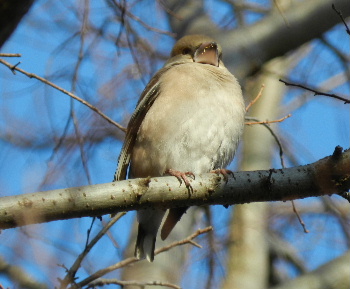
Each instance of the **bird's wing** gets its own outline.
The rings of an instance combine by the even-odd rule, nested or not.
[[[141,124],[145,116],[155,100],[158,96],[160,92],[160,76],[173,66],[168,64],[167,66],[158,71],[158,72],[151,80],[146,87],[141,95],[135,110],[130,120],[128,125],[125,139],[119,158],[118,162],[118,166],[114,176],[114,181],[125,180],[127,175],[127,171],[130,163],[131,153],[136,140],[138,131]]]

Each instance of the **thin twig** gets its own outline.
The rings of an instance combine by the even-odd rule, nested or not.
[[[89,284],[93,281],[103,276],[108,273],[121,268],[140,261],[140,260],[135,257],[132,257],[125,259],[115,264],[105,268],[98,271],[97,271],[85,279],[75,285],[79,288],[80,288]],[[209,227],[202,229],[197,230],[195,233],[184,239],[180,241],[174,242],[171,244],[155,251],[155,255],[157,255],[161,253],[169,250],[174,247],[179,246],[190,243],[190,241],[200,235],[208,232],[212,230],[213,229],[210,225]]]
[[[347,99],[336,95],[335,94],[331,94],[320,92],[314,89],[312,89],[300,84],[296,84],[287,82],[281,79],[278,80],[283,83],[287,86],[292,86],[302,88],[309,91],[313,92],[315,96],[317,95],[321,95],[331,97],[340,100],[344,101],[344,104],[350,103],[350,100]]]
[[[88,245],[86,245],[82,253],[78,256],[76,260],[72,266],[68,271],[65,277],[61,282],[61,284],[60,288],[62,289],[67,287],[70,283],[74,282],[76,272],[80,267],[81,263],[83,260],[93,247],[106,233],[118,220],[126,214],[126,212],[125,212],[118,214],[109,221],[106,226],[104,226],[100,232],[94,237]]]
[[[286,167],[285,166],[284,161],[284,154],[282,145],[278,137],[269,125],[255,118],[251,117],[245,117],[246,120],[252,120],[256,122],[254,123],[259,123],[265,127],[267,129],[268,129],[271,134],[274,138],[279,148],[279,152],[280,160],[282,168]]]
[[[246,119],[248,118],[253,120],[256,121],[248,124],[261,124],[265,126],[270,132],[271,134],[274,138],[279,147],[279,152],[280,160],[282,168],[285,168],[284,157],[283,148],[281,143],[277,136],[271,128],[266,122],[263,122],[253,118],[246,117]],[[296,208],[295,204],[293,200],[291,200],[293,211],[296,215],[305,233],[309,233],[309,232],[306,228],[306,226],[298,212]],[[291,114],[290,114],[285,117],[280,119],[282,121],[287,118],[291,116]],[[277,122],[279,121],[274,121]]]
[[[174,242],[168,245],[158,249],[155,251],[155,255],[157,255],[166,251],[169,251],[171,248],[179,246],[186,244],[192,244],[191,240],[192,241],[195,238],[200,235],[208,232],[213,230],[213,226],[209,226],[203,229],[199,229],[194,233],[186,238],[180,241]]]
[[[6,66],[14,73],[17,71],[25,75],[30,78],[34,78],[56,89],[78,101],[89,108],[94,111],[110,123],[117,127],[124,132],[126,132],[126,128],[125,128],[110,118],[97,108],[88,102],[84,100],[72,93],[66,90],[51,82],[46,79],[32,73],[30,73],[24,70],[17,67],[19,63],[14,66],[7,62],[2,59],[0,59],[0,63],[4,64]]]
[[[248,104],[246,108],[246,112],[248,112],[248,111],[253,104],[255,104],[256,101],[260,98],[265,87],[264,83],[263,85],[262,83],[261,88],[257,96]]]
[[[278,123],[283,121],[288,118],[292,116],[292,114],[288,114],[288,115],[276,120],[274,120],[268,121],[270,120],[262,121],[246,122],[244,123],[247,125],[264,124]]]
[[[332,9],[338,14],[346,28],[347,35],[348,33],[350,36],[350,30],[345,20],[344,19],[342,14],[340,10],[337,10],[334,4],[332,4]]]
[[[21,54],[17,53],[0,53],[0,57],[21,57]]]
[[[173,18],[177,19],[175,20],[183,21],[184,19],[185,18],[176,13],[172,10],[168,8],[168,5],[163,2],[165,1],[159,0],[156,1],[160,4],[161,8]],[[173,36],[176,37],[176,36],[177,35]]]
[[[309,233],[309,230],[306,229],[306,226],[299,214],[297,210],[295,205],[294,200],[291,200],[292,205],[293,209],[293,211],[296,215],[299,221],[299,222],[303,228],[303,229],[305,233]]]
[[[90,283],[87,288],[87,289],[91,288],[95,288],[97,286],[101,286],[113,284],[115,285],[119,285],[123,287],[126,286],[138,286],[141,288],[145,288],[145,286],[162,286],[177,289],[181,289],[181,287],[177,286],[177,285],[166,282],[160,281],[143,281],[145,282],[139,281],[132,281],[134,280],[124,281],[116,279],[106,279],[100,278],[95,281]]]
[[[83,62],[84,58],[84,50],[86,34],[88,30],[88,21],[90,9],[89,0],[85,0],[83,17],[82,26],[80,30],[80,44],[78,58],[75,66],[73,75],[72,80],[72,85],[71,89],[72,93],[76,93],[76,88],[78,81],[79,71]],[[92,184],[90,171],[89,170],[87,158],[83,139],[80,127],[80,124],[76,115],[73,98],[71,99],[70,108],[70,115],[73,120],[73,124],[75,133],[78,143],[83,169],[87,178],[89,186]]]
[[[153,27],[149,25],[143,21],[138,17],[130,12],[126,7],[125,2],[124,4],[120,4],[116,1],[113,1],[113,4],[121,10],[123,15],[126,15],[137,22],[143,26],[147,29],[154,32],[161,34],[167,35],[175,38],[176,34],[172,32],[159,29],[155,27]],[[123,17],[125,16],[121,16]]]

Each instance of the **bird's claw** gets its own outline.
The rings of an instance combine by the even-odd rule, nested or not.
[[[212,170],[211,173],[214,173],[218,175],[221,174],[223,177],[226,184],[228,181],[228,175],[232,175],[234,178],[234,174],[233,171],[226,169],[215,169],[217,170]]]
[[[183,180],[187,188],[191,188],[192,190],[192,187],[188,178],[188,176],[190,176],[194,179],[195,179],[195,175],[191,172],[183,172],[171,169],[167,169],[165,173],[169,175],[174,176],[179,180],[181,186],[181,184]]]

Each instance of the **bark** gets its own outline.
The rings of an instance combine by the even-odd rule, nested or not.
[[[251,171],[237,172],[225,182],[222,177],[215,174],[209,174],[197,175],[195,180],[190,181],[194,191],[186,189],[185,185],[179,186],[178,180],[174,177],[164,177],[140,179],[133,179],[117,182],[19,195],[0,198],[0,228],[4,229],[31,224],[71,218],[90,216],[99,216],[112,213],[135,210],[157,206],[165,208],[191,206],[212,205],[216,204],[224,206],[254,202],[281,201],[339,193],[344,193],[350,189],[350,150],[343,152],[341,148],[337,147],[332,155],[309,165],[294,167],[288,169]]]

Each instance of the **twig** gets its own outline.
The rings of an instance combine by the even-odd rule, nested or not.
[[[183,19],[185,18],[176,13],[172,10],[168,8],[168,5],[164,3],[165,2],[161,0],[157,0],[157,3],[158,1],[162,9],[166,12],[171,16],[177,20],[181,21],[185,20]],[[175,37],[178,35],[173,36]]]
[[[103,276],[108,273],[121,268],[140,261],[140,260],[135,257],[132,257],[125,259],[115,264],[105,268],[98,271],[97,271],[85,279],[80,282],[76,284],[79,288],[87,285],[91,282]],[[195,233],[184,239],[180,241],[174,242],[171,244],[155,251],[155,255],[156,255],[169,250],[174,247],[183,245],[189,243],[195,238],[200,235],[208,232],[212,230],[213,229],[211,226],[206,228],[197,230]]]
[[[268,121],[270,120],[262,121],[246,122],[244,123],[247,125],[264,124],[278,123],[283,121],[288,118],[292,116],[292,114],[288,114],[288,115],[276,120]]]
[[[97,241],[101,239],[112,226],[113,225],[122,217],[127,213],[125,212],[118,214],[110,220],[107,224],[91,241],[88,245],[86,245],[82,253],[78,256],[76,260],[72,266],[68,271],[64,279],[62,281],[61,279],[61,284],[60,288],[66,288],[70,283],[74,281],[75,275],[80,266],[81,263],[85,257],[90,251],[97,242]]]
[[[213,226],[209,226],[203,229],[199,229],[194,233],[186,238],[180,241],[174,242],[168,245],[158,249],[155,251],[155,255],[157,255],[166,251],[169,251],[171,248],[183,245],[188,243],[194,245],[192,242],[192,238],[193,239],[200,235],[208,232],[213,230]]]
[[[102,286],[112,284],[119,285],[123,287],[126,286],[138,286],[141,288],[146,288],[144,287],[148,285],[151,286],[162,286],[177,289],[181,289],[181,287],[177,286],[177,285],[161,281],[150,281],[146,282],[134,281],[124,281],[116,279],[106,279],[100,278],[95,281],[90,283],[87,288],[94,288],[97,286]]]
[[[347,99],[336,95],[335,94],[331,94],[320,92],[316,90],[312,89],[300,84],[296,84],[287,82],[281,79],[278,80],[283,83],[287,86],[292,86],[302,88],[309,91],[313,92],[315,96],[318,95],[328,96],[329,97],[336,98],[336,99],[344,101],[344,104],[350,103],[350,100]]]
[[[89,0],[85,0],[84,7],[82,26],[80,30],[80,44],[78,58],[74,70],[72,80],[71,92],[74,93],[76,92],[76,88],[78,81],[79,71],[83,62],[84,58],[84,53],[85,39],[88,28],[88,21],[90,9]],[[70,116],[72,119],[75,133],[79,148],[82,165],[89,184],[90,185],[92,184],[90,170],[89,172],[88,164],[83,137],[80,129],[80,125],[75,111],[73,98],[71,99],[70,108]]]
[[[17,53],[0,53],[0,57],[21,57],[21,54]]]
[[[274,138],[279,148],[279,152],[280,160],[282,168],[286,167],[285,166],[284,161],[284,154],[282,145],[278,137],[269,125],[263,122],[262,122],[255,118],[249,117],[245,117],[245,119],[253,120],[256,122],[254,123],[259,123],[263,125],[266,129],[268,129],[271,134]]]
[[[332,4],[332,9],[338,14],[346,28],[347,35],[348,33],[350,36],[350,30],[347,24],[344,19],[342,14],[341,11],[337,10],[334,4]]]
[[[126,7],[116,1],[113,1],[113,4],[121,11],[124,16],[124,14],[126,15],[137,22],[143,26],[147,29],[151,31],[153,31],[157,33],[167,35],[173,37],[177,36],[176,35],[176,34],[172,32],[159,29],[155,27],[153,27],[149,25],[143,21],[138,17],[130,12]]]
[[[280,160],[282,168],[285,168],[284,159],[283,154],[284,156],[282,145],[276,134],[273,131],[267,124],[272,122],[265,122],[254,119],[256,121],[251,123],[245,123],[249,125],[252,124],[261,124],[265,126],[270,132],[274,138],[279,147],[279,152]],[[305,233],[309,233],[309,232],[306,228],[306,226],[302,219],[301,218],[296,208],[295,204],[293,200],[291,200],[293,211],[296,215]],[[291,113],[283,118],[279,119],[281,120],[271,121],[274,122],[278,122],[282,121],[287,118],[291,116]],[[246,119],[248,118],[247,116]],[[254,118],[249,118],[252,119]]]
[[[306,225],[305,224],[301,218],[297,210],[295,205],[294,200],[291,200],[292,205],[293,209],[293,211],[296,215],[299,221],[299,222],[303,228],[303,229],[305,233],[309,233],[309,230],[306,229]]]
[[[2,59],[0,59],[0,63],[4,64],[6,66],[14,73],[17,71],[25,75],[30,78],[34,78],[56,89],[69,96],[78,101],[89,108],[94,111],[110,123],[117,127],[124,132],[126,132],[126,128],[125,128],[110,118],[93,105],[72,93],[66,90],[51,82],[46,79],[32,73],[29,73],[24,70],[17,67],[19,63],[14,66],[7,62]]]
[[[262,83],[261,88],[257,96],[248,104],[246,108],[246,112],[248,112],[248,111],[253,104],[255,104],[256,101],[260,98],[265,87],[264,83],[263,85]]]

